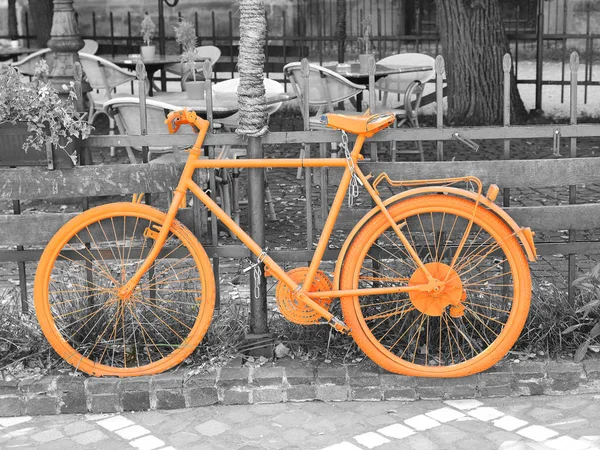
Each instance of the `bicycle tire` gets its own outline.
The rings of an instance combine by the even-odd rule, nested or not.
[[[171,227],[165,245],[152,267],[144,276],[127,301],[116,293],[138,268],[152,246],[156,231],[164,222],[166,214],[147,205],[132,203],[114,203],[96,207],[77,215],[57,231],[42,254],[35,277],[34,292],[35,309],[42,331],[56,352],[67,362],[85,373],[96,376],[136,376],[160,373],[182,362],[192,353],[204,336],[211,321],[215,302],[215,282],[209,258],[195,236],[176,219]]]
[[[341,303],[344,318],[356,343],[371,360],[388,371],[411,376],[442,377],[462,377],[483,371],[502,359],[518,339],[527,318],[531,294],[531,282],[528,263],[513,231],[495,214],[480,206],[474,211],[474,201],[444,195],[430,194],[401,201],[389,207],[389,212],[434,277],[449,280],[443,291],[434,294],[421,292],[343,297]],[[340,277],[340,290],[387,286],[426,284],[426,276],[404,248],[383,213],[379,212],[363,225],[352,241],[345,256]],[[473,224],[462,251],[452,269],[452,258],[471,218]]]

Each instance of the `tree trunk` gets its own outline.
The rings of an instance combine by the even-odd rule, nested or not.
[[[14,40],[18,38],[18,25],[16,9],[16,0],[8,0],[8,33],[10,40]]]
[[[37,45],[41,48],[47,48],[47,43],[50,39],[50,34],[52,26],[53,10],[53,0],[29,0],[29,13],[32,19],[33,24],[33,28],[35,31]]]
[[[497,0],[436,0],[437,14],[437,22],[441,39],[442,53],[445,59],[446,77],[448,88],[448,120],[450,124],[473,125],[482,125],[501,124],[503,116],[503,72],[502,65],[503,55],[511,51],[505,34]],[[511,123],[522,122],[527,119],[527,114],[516,85],[513,69],[511,67]]]
[[[346,15],[347,5],[346,0],[336,0],[337,13],[336,24],[336,35],[338,39],[338,62],[343,63],[345,59],[345,43],[347,35]]]

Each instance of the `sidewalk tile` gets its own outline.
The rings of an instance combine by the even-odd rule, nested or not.
[[[560,450],[584,450],[589,448],[593,445],[592,443],[574,439],[568,436],[560,436],[560,437],[546,441],[544,444],[553,449]]]
[[[425,415],[421,414],[408,419],[404,420],[404,423],[413,428],[419,431],[421,431],[436,427],[440,425],[440,423]]]
[[[377,432],[389,437],[397,439],[402,439],[416,433],[412,429],[405,426],[401,424],[394,424],[378,429]]]
[[[129,442],[130,445],[140,450],[152,450],[160,448],[165,446],[165,443],[161,440],[154,436],[150,435],[151,436],[146,436]]]
[[[354,439],[360,444],[370,449],[374,448],[387,443],[391,441],[390,440],[374,432],[368,432],[363,434],[355,436]]]
[[[96,422],[96,423],[109,431],[115,431],[119,429],[134,425],[134,422],[122,416],[118,415],[119,416],[115,416]]]
[[[124,439],[131,440],[145,435],[150,434],[150,430],[147,429],[139,425],[135,425],[115,431],[115,433]]]
[[[447,405],[461,410],[467,410],[476,408],[482,406],[483,404],[482,402],[472,399],[461,399],[459,400],[450,400],[443,402]]]
[[[545,427],[537,425],[533,425],[517,431],[517,434],[528,438],[533,440],[537,442],[541,442],[551,438],[559,434],[555,431]]]
[[[452,421],[465,416],[466,415],[454,409],[445,407],[426,413],[426,415],[439,422],[443,423],[447,422]]]
[[[498,419],[493,420],[493,424],[497,427],[509,431],[513,431],[519,428],[523,427],[528,424],[528,422],[514,417],[512,416],[506,415]]]
[[[498,418],[504,415],[504,413],[494,408],[488,407],[480,407],[475,409],[467,412],[469,415],[483,421],[487,421]]]

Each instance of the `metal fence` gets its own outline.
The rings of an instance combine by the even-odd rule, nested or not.
[[[471,175],[479,177],[485,186],[496,183],[503,191],[498,201],[520,225],[542,233],[569,230],[566,239],[544,240],[536,244],[540,256],[566,255],[569,296],[573,298],[572,282],[577,272],[577,255],[600,254],[600,240],[588,237],[600,228],[600,203],[578,203],[578,185],[589,186],[598,182],[597,174],[600,170],[600,157],[578,158],[577,139],[600,136],[600,128],[596,125],[577,124],[578,54],[572,53],[570,60],[570,119],[568,124],[510,126],[509,104],[504,103],[504,125],[463,128],[445,127],[441,102],[442,97],[443,59],[439,55],[436,61],[437,110],[435,127],[385,130],[373,137],[365,152],[372,158],[361,163],[363,172],[375,174],[384,171],[393,179],[413,180]],[[50,171],[40,168],[1,169],[3,188],[0,192],[0,200],[14,201],[40,199],[73,198],[167,192],[176,187],[181,165],[129,165],[80,166],[70,170]],[[25,262],[36,262],[49,238],[74,215],[42,213],[23,215],[0,215],[0,262],[17,261],[22,269],[22,290],[29,279],[25,271]],[[307,167],[304,171],[304,195],[306,199],[321,198],[320,202],[306,201],[306,240],[304,245],[295,241],[294,248],[273,250],[268,253],[276,260],[283,262],[309,261],[314,247],[314,241],[328,207],[328,186],[338,183],[335,173],[312,173]],[[204,231],[199,221],[205,209],[196,201],[190,209],[181,211],[181,218],[201,239],[214,264],[216,279],[220,281],[219,264],[222,258],[246,258],[250,253],[244,246],[220,242],[215,219]],[[426,163],[398,162],[379,162],[377,149],[382,143],[392,141],[409,142],[415,140],[436,142],[439,161]],[[504,148],[495,161],[442,161],[446,142],[467,139],[478,141],[501,140]],[[91,148],[118,146],[190,146],[194,137],[166,134],[147,136],[92,136],[84,145]],[[515,141],[541,138],[553,139],[555,154],[559,153],[561,139],[568,139],[570,149],[568,157],[553,159],[511,160],[511,149]],[[260,140],[260,146],[283,145],[309,146],[340,141],[340,133],[336,131],[283,131],[269,133]],[[516,207],[511,203],[511,189],[554,187],[569,187],[568,203],[553,205]],[[209,150],[224,145],[247,147],[248,141],[234,133],[218,133],[207,136],[205,144]],[[338,229],[348,229],[364,211],[356,207],[339,216]],[[332,248],[325,253],[325,260],[336,261],[338,249]],[[504,81],[505,99],[509,98],[510,76],[505,71]],[[251,302],[264,302],[265,298],[259,298],[251,291]],[[374,94],[372,89],[370,104],[374,105]],[[313,195],[313,189],[319,189],[319,195]],[[510,67],[510,56],[507,62],[504,67]]]

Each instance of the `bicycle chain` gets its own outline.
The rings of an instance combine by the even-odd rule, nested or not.
[[[350,171],[352,177],[350,183],[348,191],[348,206],[351,207],[354,205],[354,199],[359,197],[359,183],[361,187],[363,184],[356,174],[355,171],[354,161],[352,160],[348,145],[348,138],[346,132],[342,129],[342,141],[340,145],[344,152],[348,167]]]

